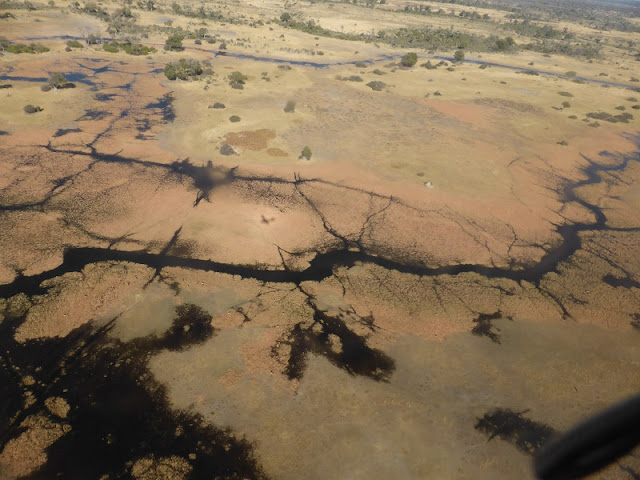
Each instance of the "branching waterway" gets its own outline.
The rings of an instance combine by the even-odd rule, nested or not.
[[[604,175],[622,173],[640,159],[639,152],[625,155],[602,152],[597,160],[583,156],[579,179],[559,179],[555,194],[562,205],[578,204],[592,219],[555,224],[552,238],[546,245],[528,245],[544,253],[529,263],[512,257],[503,263],[463,263],[416,260],[410,253],[366,240],[376,215],[392,215],[391,207],[415,211],[421,210],[400,198],[318,178],[259,175],[236,168],[195,165],[184,159],[169,163],[102,151],[99,140],[107,138],[119,119],[138,114],[139,132],[150,130],[154,122],[171,122],[174,117],[171,95],[164,95],[135,111],[127,107],[120,113],[88,109],[80,122],[112,121],[101,131],[83,136],[82,144],[52,142],[34,146],[34,158],[47,155],[79,161],[77,170],[48,180],[49,188],[37,199],[22,200],[15,196],[0,203],[0,216],[45,211],[72,184],[102,165],[114,169],[133,167],[171,181],[193,195],[193,209],[210,200],[219,188],[237,187],[248,193],[286,187],[288,202],[292,199],[322,226],[314,245],[288,254],[300,262],[288,262],[281,252],[281,263],[261,264],[238,263],[203,258],[176,247],[182,235],[182,227],[176,229],[163,247],[136,239],[137,250],[118,248],[125,238],[106,238],[84,232],[101,246],[85,246],[93,243],[66,244],[60,265],[30,275],[17,271],[14,280],[0,286],[2,304],[0,332],[0,450],[11,447],[30,425],[42,421],[45,429],[56,432],[46,449],[47,461],[25,478],[124,478],[137,469],[168,469],[183,477],[208,479],[212,477],[261,479],[267,477],[254,454],[252,442],[221,425],[210,425],[198,414],[171,408],[166,388],[150,374],[149,360],[164,351],[186,351],[218,335],[213,314],[197,304],[186,303],[176,307],[169,329],[158,335],[146,335],[125,342],[110,334],[118,317],[97,326],[89,322],[72,330],[67,336],[18,341],[16,333],[27,321],[32,304],[53,293],[50,280],[99,264],[130,263],[151,268],[150,281],[163,278],[163,269],[177,268],[256,280],[264,286],[279,284],[299,299],[300,314],[288,323],[269,351],[289,381],[300,381],[306,374],[310,355],[320,356],[346,373],[383,384],[393,378],[397,361],[371,340],[380,327],[376,315],[359,313],[352,305],[333,312],[323,306],[312,288],[333,276],[340,283],[339,272],[361,264],[394,273],[434,279],[470,274],[490,281],[498,279],[535,288],[568,319],[571,315],[561,299],[545,285],[546,277],[559,272],[582,248],[585,233],[640,232],[640,226],[612,227],[603,206],[580,195],[583,189],[601,184]],[[552,433],[552,428],[523,416],[524,412],[503,409],[489,412],[475,424],[477,430],[513,443],[519,449],[531,453]],[[351,234],[330,223],[327,213],[309,191],[318,185],[336,197],[353,193],[378,202]],[[500,312],[477,313],[473,334],[489,337],[500,349],[500,340],[491,323],[503,317]],[[102,72],[118,72],[118,64],[85,61],[81,66],[92,74],[81,74],[73,79],[94,86]],[[623,278],[608,274],[601,280],[615,288],[637,288],[638,279],[625,272]],[[84,131],[77,128],[58,130],[52,137],[57,138]],[[116,94],[99,94],[97,101],[108,104]],[[252,321],[251,315],[238,306],[244,324]],[[121,88],[128,93],[136,81],[134,75]],[[64,415],[50,405],[69,404]],[[626,136],[640,148],[640,135]],[[329,64],[303,64],[321,69]],[[277,61],[250,56],[255,61]]]

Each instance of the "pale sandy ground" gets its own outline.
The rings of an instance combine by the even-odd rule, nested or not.
[[[85,73],[96,89],[80,82],[75,90],[40,92],[40,84],[14,80],[12,89],[0,90],[0,135],[0,193],[3,229],[0,238],[0,283],[58,267],[66,248],[83,246],[161,252],[181,227],[172,255],[229,263],[304,270],[315,254],[340,246],[336,234],[387,258],[434,267],[464,263],[507,268],[512,261],[533,264],[558,240],[556,224],[594,221],[591,212],[577,203],[563,204],[559,188],[580,179],[587,160],[617,162],[620,154],[637,153],[637,144],[621,135],[638,131],[638,121],[592,128],[580,120],[589,112],[617,113],[618,104],[637,117],[631,91],[465,64],[454,70],[393,69],[386,60],[361,69],[351,65],[320,69],[298,66],[286,71],[271,63],[212,56],[208,52],[156,53],[150,60],[88,49],[66,54],[62,40],[49,40],[52,52],[36,56],[1,56],[0,74],[41,78],[51,71]],[[170,326],[175,306],[191,302],[210,312],[219,334],[202,344],[180,352],[161,352],[149,360],[150,372],[166,387],[173,407],[200,413],[212,424],[229,427],[254,443],[259,462],[272,478],[530,478],[530,458],[498,438],[491,441],[472,428],[477,418],[493,407],[511,408],[559,430],[638,389],[638,331],[629,324],[640,311],[639,287],[614,287],[601,280],[607,274],[639,281],[638,228],[640,221],[639,165],[635,162],[617,176],[603,175],[603,183],[578,190],[581,199],[605,209],[611,227],[631,230],[583,233],[581,250],[539,284],[487,278],[474,273],[419,277],[365,263],[336,270],[333,278],[301,285],[323,309],[373,315],[378,328],[372,333],[353,320],[347,326],[397,362],[388,383],[348,374],[320,356],[310,355],[304,377],[288,381],[272,348],[298,322],[309,325],[313,314],[292,283],[279,284],[181,268],[164,268],[159,276],[142,264],[102,262],[48,281],[49,293],[31,297],[25,320],[15,332],[16,342],[65,335],[89,321],[99,326],[117,317],[109,336],[125,341],[162,333]],[[261,52],[277,58],[334,62],[373,58],[399,51],[314,37],[297,32],[227,25],[229,39],[252,35]],[[45,463],[45,448],[67,432],[63,419],[28,417],[25,433],[10,441],[0,455],[0,464],[12,479]],[[622,83],[640,72],[607,60],[591,64],[559,57],[482,55],[485,60],[564,73],[572,69],[590,79],[605,71]],[[194,207],[199,192],[190,177],[173,173],[165,166],[187,157],[193,164],[237,168],[235,181],[216,187]],[[171,82],[152,70],[182,56],[211,60],[215,74],[205,82]],[[62,15],[46,12],[52,23],[33,23],[33,36],[58,35],[95,25],[95,19]],[[502,344],[471,335],[477,315],[499,312],[505,317],[494,322]],[[145,107],[170,92],[177,119],[164,124],[161,111]],[[26,22],[45,14],[20,12],[21,19],[5,31],[9,39],[24,36]],[[244,90],[231,90],[225,78],[234,70],[249,76]],[[277,16],[283,6],[261,2],[262,16]],[[227,158],[217,151],[223,142],[235,144],[238,154]],[[140,479],[151,460],[141,457],[133,470]],[[21,109],[29,102],[45,109],[28,117]],[[373,79],[389,85],[379,93],[365,86]],[[297,158],[305,144],[314,152],[310,162]],[[363,83],[336,80],[336,76],[361,75]],[[595,478],[625,478],[615,468]],[[287,100],[296,100],[295,114],[282,111]],[[86,110],[106,112],[98,121],[84,115]],[[231,46],[230,52],[250,53],[254,47]],[[207,108],[217,100],[226,104],[224,111]],[[108,66],[110,71],[94,75],[90,68]],[[82,130],[53,138],[58,129]],[[295,49],[326,50],[324,57]],[[96,94],[113,94],[112,101],[99,101]],[[182,457],[166,460],[188,469]],[[572,107],[554,111],[566,99]],[[364,11],[335,4],[336,10]],[[162,45],[159,35],[145,43]],[[572,318],[563,318],[559,302]]]

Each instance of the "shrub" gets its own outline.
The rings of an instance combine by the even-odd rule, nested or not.
[[[363,82],[363,80],[360,76],[354,75],[347,78],[348,81],[357,82]]]
[[[30,43],[32,44],[27,45],[20,43],[13,43],[6,41],[0,41],[0,50],[4,50],[10,53],[18,54],[25,53],[43,53],[48,51],[50,49],[40,44]]]
[[[229,81],[232,82],[245,83],[245,81],[249,78],[246,76],[238,71],[233,71],[229,76]]]
[[[230,86],[235,89],[243,89],[246,81],[248,77],[238,71],[234,71],[228,77]]]
[[[638,100],[637,98],[633,97],[630,97],[626,98],[627,101],[632,102],[637,102]]]
[[[355,65],[355,67],[360,68],[367,68],[368,66],[368,64],[364,62],[356,62]]]
[[[562,107],[565,108],[570,108],[571,106],[570,102],[566,101],[562,102]]]
[[[128,18],[132,18],[133,14],[130,7],[126,6],[125,7],[117,9],[113,14],[112,18],[123,17]]]
[[[301,154],[299,158],[305,158],[306,160],[310,160],[312,153],[311,149],[307,146],[305,146],[302,150]]]
[[[378,69],[374,69],[372,73],[376,75],[380,75],[378,76],[384,75],[387,73]]]
[[[240,122],[241,120],[240,116],[234,115],[230,117],[229,118],[230,122],[235,123]]]
[[[570,77],[574,77],[578,74],[574,71],[569,71],[565,73],[565,76]]]
[[[616,106],[615,109],[618,110],[622,111],[626,110],[626,107],[621,105],[622,106]]]
[[[51,72],[49,75],[48,82],[47,80],[47,85],[52,88],[58,88],[67,83],[69,82],[67,80],[61,73],[57,72]]]
[[[197,60],[189,58],[182,58],[177,62],[170,62],[165,66],[164,71],[165,76],[170,80],[174,80],[178,79],[182,80],[186,80],[190,77],[200,76],[203,72],[202,66]]]
[[[634,105],[630,108],[638,110],[639,108],[640,110],[640,105]]]
[[[387,85],[383,82],[379,81],[372,81],[366,84],[366,85],[375,91],[382,91],[386,86]]]
[[[291,19],[292,18],[290,14],[286,12],[285,12],[281,14],[280,19],[281,22],[289,22]]]
[[[44,109],[38,106],[34,106],[29,104],[24,107],[24,112],[28,114],[31,114],[42,111]]]
[[[194,44],[197,45],[201,45],[202,43],[203,42],[199,39],[195,39]]]
[[[67,46],[71,48],[83,48],[83,46],[79,41],[75,40],[71,40],[67,41]]]
[[[225,105],[223,103],[219,102],[215,102],[215,103],[209,106],[209,108],[218,109],[224,109],[225,107]]]
[[[290,113],[295,112],[296,102],[292,100],[288,100],[284,108],[284,111],[288,113]]]
[[[418,59],[417,54],[413,52],[409,52],[403,56],[400,62],[402,66],[408,67],[412,67],[416,64]]]
[[[109,44],[103,44],[103,50],[110,53],[118,53],[119,51],[119,49],[117,45]]]
[[[455,51],[454,56],[455,61],[460,62],[464,60],[465,56],[464,51],[460,49]]]
[[[573,97],[573,96],[570,92],[562,91],[557,93],[560,95],[566,97]]]
[[[183,35],[177,33],[170,35],[167,39],[165,43],[164,49],[171,51],[182,51],[184,48],[182,44],[184,37]]]
[[[625,113],[614,115],[604,112],[593,112],[586,115],[586,116],[593,119],[598,120],[602,120],[613,123],[617,123],[619,122],[623,123],[627,123],[635,117],[629,113]]]
[[[578,117],[576,115],[572,115],[567,118],[574,120],[576,120]]]
[[[154,47],[150,47],[140,44],[121,44],[120,47],[128,54],[136,56],[145,56],[156,52],[156,49]]]

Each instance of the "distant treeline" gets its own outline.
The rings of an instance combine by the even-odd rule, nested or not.
[[[437,3],[498,10],[509,12],[506,18],[522,20],[534,20],[553,21],[562,20],[581,23],[586,26],[601,30],[613,30],[627,32],[640,32],[640,27],[626,18],[631,17],[640,17],[640,4],[628,1],[610,2],[602,0],[511,0],[507,2],[503,0],[495,0],[490,2],[486,0],[428,0]]]
[[[566,40],[543,37],[536,41],[518,45],[510,35],[503,38],[496,35],[487,36],[440,28],[403,28],[393,31],[380,30],[377,34],[337,32],[323,28],[312,20],[302,21],[289,17],[286,21],[273,19],[284,27],[299,30],[310,34],[346,40],[356,40],[371,43],[385,43],[396,47],[413,48],[428,50],[444,50],[463,49],[467,51],[484,52],[516,52],[521,49],[531,50],[551,54],[561,54],[576,57],[595,58],[600,55],[600,46],[587,43],[573,43]]]

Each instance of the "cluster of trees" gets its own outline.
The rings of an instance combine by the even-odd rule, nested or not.
[[[156,52],[156,49],[154,47],[150,47],[137,43],[120,43],[113,41],[108,43],[103,44],[103,49],[108,52],[112,53],[116,53],[122,50],[126,53],[131,55],[138,56],[145,56]]]
[[[45,92],[49,91],[53,89],[69,89],[77,87],[75,84],[68,81],[61,73],[57,72],[51,72],[49,76],[48,80],[46,84],[41,86],[41,90]]]
[[[47,8],[47,6],[43,4],[36,4],[28,0],[23,1],[1,0],[0,3],[0,9],[24,9],[32,11],[35,10]]]
[[[614,31],[638,33],[640,32],[640,25],[618,16],[613,17],[607,17],[595,19],[593,22],[588,23],[588,25],[597,30]]]
[[[318,36],[322,36],[347,40],[356,40],[368,42],[383,42],[397,47],[410,48],[421,48],[429,50],[453,50],[499,52],[507,53],[516,51],[520,48],[550,54],[560,54],[574,57],[597,58],[601,56],[601,47],[597,43],[587,42],[572,42],[573,35],[565,29],[561,31],[548,26],[540,26],[525,22],[514,22],[505,25],[520,34],[531,36],[538,41],[518,45],[511,36],[501,37],[494,35],[486,36],[442,28],[401,28],[394,32],[390,32],[382,30],[375,34],[353,34],[333,31],[324,28],[317,24],[313,20],[303,21],[293,18],[288,12],[284,12],[279,19],[273,19],[284,27],[298,30]]]
[[[193,10],[189,4],[181,6],[176,2],[172,2],[171,7],[175,14],[192,18],[208,19],[233,24],[242,24],[246,23],[242,15],[235,16],[231,17],[225,16],[222,10],[214,10],[210,8],[205,8],[204,5],[200,5],[197,9]]]
[[[556,29],[549,25],[539,25],[527,20],[518,21],[518,20],[511,21],[513,22],[503,24],[502,26],[520,35],[534,38],[547,39],[554,39],[571,40],[575,38],[574,34],[568,31],[566,27],[561,31]]]
[[[594,0],[512,0],[508,1],[500,0],[430,0],[439,3],[508,11],[506,18],[520,20],[566,21],[577,22],[589,27],[602,30],[611,30],[627,32],[640,32],[640,26],[628,20],[628,17],[640,17],[640,8],[635,4],[624,5],[620,2],[612,1],[608,3]]]
[[[602,57],[601,48],[599,45],[585,42],[581,43],[573,43],[562,41],[554,41],[546,40],[543,41],[520,45],[523,49],[535,51],[547,54],[560,54],[572,57],[581,57],[589,59],[598,58]]]
[[[463,49],[469,51],[486,51],[507,52],[515,50],[516,46],[515,42],[512,37],[501,38],[493,35],[488,37],[447,29],[413,29],[401,28],[393,35],[386,34],[383,39],[392,45],[402,47],[424,48],[431,50],[442,50]]]
[[[197,60],[190,58],[182,58],[175,62],[170,62],[165,66],[164,71],[165,76],[170,80],[174,80],[178,79],[183,80],[187,80],[190,78],[195,78],[203,74],[203,69],[201,65]]]
[[[111,35],[130,33],[139,33],[145,29],[135,24],[135,16],[130,6],[126,5],[117,9],[111,14],[105,9],[92,1],[87,1],[82,7],[78,1],[74,1],[71,5],[71,10],[77,13],[81,13],[93,16],[109,24],[106,31]]]
[[[357,5],[362,4],[362,5],[373,9],[378,3],[381,4],[386,4],[388,0],[341,0],[342,3],[350,3],[354,5]]]
[[[433,2],[450,4],[466,6],[471,7],[492,8],[494,9],[499,8],[497,4],[492,2],[489,2],[485,0],[432,0]]]
[[[228,76],[229,84],[232,88],[242,90],[248,77],[238,71],[234,71]]]
[[[168,51],[180,51],[185,50],[182,43],[184,39],[184,35],[180,33],[174,33],[169,36],[165,42],[164,49]]]
[[[157,9],[156,4],[154,0],[149,0],[143,1],[139,0],[136,5],[141,10],[153,11]]]
[[[364,33],[356,34],[352,34],[334,31],[326,29],[315,23],[315,20],[304,21],[300,21],[293,18],[289,13],[285,12],[280,17],[280,19],[274,19],[274,22],[278,23],[285,28],[289,28],[301,31],[318,36],[322,36],[344,40],[366,40],[370,37]]]
[[[457,13],[453,10],[448,12],[442,9],[432,10],[430,6],[426,5],[405,5],[401,11],[423,15],[436,16],[443,16],[458,17],[473,20],[491,21],[489,14],[480,14],[476,11],[461,11]]]
[[[367,42],[384,42],[398,47],[411,48],[422,48],[432,50],[440,50],[463,49],[471,51],[496,51],[507,52],[515,49],[516,45],[512,37],[507,37],[503,39],[496,36],[483,37],[484,36],[446,29],[432,29],[402,28],[394,32],[379,31],[376,35],[366,34],[352,34],[328,30],[318,25],[312,20],[305,22],[294,19],[291,15],[285,12],[281,16],[279,20],[275,20],[283,26],[319,36],[323,36],[347,40],[359,40]]]
[[[108,22],[111,18],[107,10],[100,6],[96,3],[92,1],[86,2],[82,7],[78,1],[74,1],[71,5],[71,10],[77,13],[82,13],[87,15],[94,16],[103,21]]]
[[[0,37],[0,51],[12,53],[16,54],[25,53],[43,53],[49,51],[49,48],[37,43],[24,44],[20,43],[14,43],[6,39],[6,37]]]

